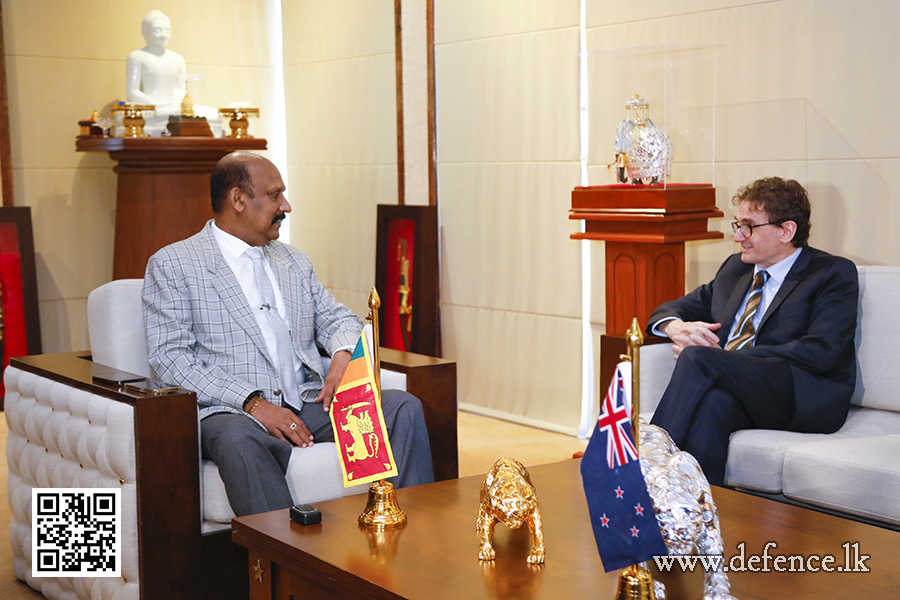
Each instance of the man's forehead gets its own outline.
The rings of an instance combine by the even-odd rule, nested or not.
[[[748,200],[742,200],[736,208],[734,215],[735,219],[739,221],[757,221],[763,219],[760,222],[768,221],[768,217],[766,211],[760,206]]]
[[[280,189],[285,189],[280,173],[275,165],[268,161],[262,160],[253,160],[247,164],[249,174],[253,185],[267,191],[272,191]]]

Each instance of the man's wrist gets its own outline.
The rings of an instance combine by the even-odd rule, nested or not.
[[[258,390],[251,393],[248,397],[243,404],[242,408],[247,414],[252,415],[253,411],[257,408],[259,404],[263,399],[261,391]]]
[[[669,324],[670,324],[674,321],[680,321],[679,317],[667,317],[656,322],[651,329],[651,333],[658,336],[667,337],[672,337],[667,334],[666,330]]]

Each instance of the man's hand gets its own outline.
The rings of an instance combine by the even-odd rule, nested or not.
[[[659,330],[666,334],[673,342],[673,350],[676,360],[684,348],[691,346],[719,347],[719,338],[715,332],[722,327],[720,323],[693,322],[686,322],[676,319],[667,321],[659,326]]]
[[[326,375],[322,390],[314,401],[323,403],[323,407],[324,411],[329,412],[334,395],[341,381],[352,356],[351,351],[338,351],[333,355],[329,370]]]
[[[262,399],[253,411],[252,416],[262,423],[266,428],[270,435],[303,448],[313,446],[313,436],[304,423],[290,409],[277,406]]]

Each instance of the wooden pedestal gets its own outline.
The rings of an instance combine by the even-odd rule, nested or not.
[[[150,256],[164,246],[197,233],[213,215],[210,202],[209,179],[215,164],[225,155],[236,150],[262,150],[266,148],[266,139],[256,138],[152,137],[148,138],[83,138],[76,142],[77,151],[106,151],[118,164],[114,169],[118,176],[113,279],[143,278],[146,265]]]
[[[684,271],[684,241],[723,238],[723,233],[706,231],[708,219],[725,216],[715,205],[715,189],[709,184],[671,184],[666,187],[625,185],[578,187],[573,190],[570,219],[585,220],[585,232],[572,234],[571,239],[606,240],[606,332],[623,333],[631,324],[633,318],[637,317],[642,327],[646,327],[648,317],[659,304],[682,296],[685,290]]]

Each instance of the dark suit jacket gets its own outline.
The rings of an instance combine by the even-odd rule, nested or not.
[[[751,356],[780,358],[790,364],[793,375],[796,413],[789,429],[793,431],[830,433],[839,429],[845,421],[856,380],[856,365],[854,339],[857,324],[859,287],[857,270],[852,261],[807,247],[801,253],[763,317],[756,336],[755,346],[736,351]],[[723,263],[713,281],[696,289],[686,296],[658,307],[650,317],[648,330],[661,319],[673,316],[686,321],[700,321],[723,324],[719,330],[720,346],[724,346],[738,309],[751,284],[754,265],[742,263],[739,253],[731,256]]]

